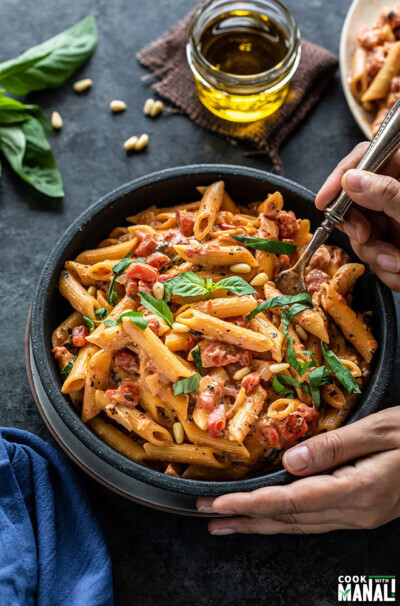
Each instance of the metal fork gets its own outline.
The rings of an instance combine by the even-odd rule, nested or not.
[[[280,272],[275,281],[276,286],[283,294],[292,295],[306,291],[304,273],[306,266],[314,252],[325,242],[335,226],[341,223],[353,204],[352,200],[342,189],[338,195],[325,210],[325,218],[321,225],[315,232],[312,239],[295,265],[290,269]],[[358,169],[366,170],[372,172],[377,172],[385,165],[395,152],[400,144],[400,98],[390,110],[362,159],[357,166]]]

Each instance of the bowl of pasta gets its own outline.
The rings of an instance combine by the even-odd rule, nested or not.
[[[317,433],[330,430],[378,410],[390,379],[395,347],[396,317],[391,293],[351,254],[346,237],[338,231],[312,258],[306,272],[307,292],[292,296],[281,295],[273,281],[279,271],[292,265],[308,242],[322,215],[314,208],[312,192],[282,177],[239,166],[199,165],[165,170],[133,181],[110,193],[84,212],[64,233],[46,262],[33,300],[28,342],[28,365],[31,384],[40,413],[58,442],[85,471],[110,488],[140,503],[182,513],[195,513],[195,498],[289,482],[293,479],[280,465],[283,451]]]
[[[390,109],[400,97],[400,4],[389,5],[383,0],[354,0],[348,12],[342,31],[340,45],[340,68],[343,90],[350,110],[367,139],[372,139]]]

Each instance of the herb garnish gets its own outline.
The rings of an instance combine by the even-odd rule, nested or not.
[[[109,288],[107,300],[110,305],[115,306],[118,300],[118,296],[115,290],[115,285],[117,277],[121,275],[129,266],[132,262],[131,254],[129,251],[120,261],[113,266],[112,270],[114,275],[110,283]]]
[[[75,355],[73,359],[74,360],[70,360],[61,371],[61,375],[67,377],[70,373],[76,360],[77,356]]]
[[[105,320],[104,323],[105,326],[111,327],[122,324],[123,317],[128,317],[137,327],[144,331],[148,326],[148,322],[143,316],[143,312],[125,311],[120,315],[118,319],[114,320],[113,319]]]
[[[193,391],[197,394],[200,384],[200,374],[195,374],[190,377],[173,383],[173,390],[175,396],[182,394],[187,394]]]
[[[293,340],[291,335],[288,340],[288,344],[287,351],[288,361],[290,364],[298,374],[301,378],[305,374],[308,368],[317,366],[315,359],[311,352],[306,350],[299,352],[308,356],[312,359],[307,362],[303,362],[297,359],[295,353],[293,346]]]
[[[283,333],[283,337],[286,338],[289,325],[294,316],[308,308],[312,308],[313,304],[310,295],[307,293],[300,293],[296,295],[280,295],[267,300],[260,304],[246,316],[245,321],[247,323],[260,312],[276,307],[288,305],[289,307],[283,309],[281,318],[284,329]]]
[[[324,342],[321,342],[321,347],[324,358],[331,370],[338,380],[345,388],[349,393],[362,393],[355,379],[348,368],[344,366],[338,357],[328,348]]]
[[[168,306],[163,300],[159,301],[149,294],[144,291],[139,291],[139,295],[141,296],[140,304],[147,308],[150,311],[155,314],[167,323],[170,328],[172,328],[173,322],[173,315]]]
[[[92,320],[92,319],[85,315],[83,315],[82,318],[88,328],[90,333],[95,329],[95,321]]]
[[[212,292],[217,289],[225,289],[237,295],[244,295],[253,294],[257,291],[242,278],[238,276],[233,276],[225,278],[214,284],[210,278],[205,279],[201,276],[193,272],[185,272],[169,280],[163,284],[170,283],[172,286],[172,294],[184,297],[188,297],[205,296],[206,300],[210,298]]]
[[[257,238],[240,235],[234,235],[233,238],[249,247],[266,252],[277,254],[285,254],[290,255],[295,253],[297,249],[297,245],[289,242],[284,242],[277,240],[261,238]]]
[[[199,372],[202,377],[204,376],[204,370],[202,362],[200,346],[199,345],[191,351],[193,359],[197,368]]]
[[[102,321],[103,320],[108,316],[108,312],[106,308],[98,308],[98,309],[94,311],[95,315],[99,317]]]

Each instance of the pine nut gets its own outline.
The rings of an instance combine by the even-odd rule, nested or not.
[[[161,301],[163,298],[165,289],[163,284],[159,282],[155,282],[153,286],[153,294],[156,299],[156,300]]]
[[[183,443],[184,439],[184,432],[182,423],[176,421],[173,425],[173,432],[175,439],[176,443],[180,444]]]
[[[238,381],[240,380],[250,373],[251,369],[251,368],[247,366],[245,367],[244,367],[239,370],[232,376],[233,380]]]
[[[115,113],[124,111],[126,108],[127,107],[125,102],[121,100],[114,100],[110,102],[110,109]]]
[[[229,268],[231,272],[241,274],[249,273],[251,270],[251,266],[245,263],[239,263],[233,265]]]
[[[141,150],[148,145],[149,138],[147,134],[142,134],[139,138],[136,145],[136,151],[140,151]]]
[[[82,92],[88,89],[92,86],[93,82],[91,79],[87,78],[88,79],[83,79],[75,82],[73,85],[75,92]]]
[[[125,150],[129,151],[133,150],[138,151],[142,150],[148,143],[149,138],[147,134],[142,134],[140,137],[134,136],[131,137],[124,142],[124,146]]]
[[[190,327],[186,325],[179,322],[174,322],[172,327],[175,332],[180,333],[186,333],[190,331]]]
[[[297,325],[296,324],[295,329],[296,331],[301,340],[303,341],[307,340],[308,336],[307,333],[301,326]]]
[[[61,116],[58,111],[53,111],[51,117],[51,124],[54,129],[58,130],[62,128],[63,124],[63,120]]]
[[[276,363],[270,365],[269,370],[274,374],[280,373],[288,369],[291,366],[287,363]]]
[[[251,280],[250,285],[255,286],[263,286],[268,280],[269,279],[267,274],[264,272],[261,273],[257,275]]]
[[[154,117],[161,113],[164,107],[162,101],[159,100],[155,101],[154,99],[150,98],[148,99],[147,99],[144,105],[143,110],[144,114],[149,116]]]

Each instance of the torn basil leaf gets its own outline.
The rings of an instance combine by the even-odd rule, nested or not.
[[[348,368],[344,366],[337,356],[328,348],[324,342],[321,342],[321,347],[324,358],[329,367],[335,376],[338,380],[345,388],[349,393],[362,393],[355,379]]]
[[[173,391],[175,396],[182,394],[187,394],[193,392],[197,393],[199,389],[200,383],[200,374],[195,374],[188,378],[173,383]]]
[[[233,238],[251,248],[262,251],[277,254],[284,254],[291,255],[295,253],[297,249],[297,245],[289,242],[284,242],[277,240],[268,239],[264,238],[259,238],[251,237],[240,235],[234,235]]]

